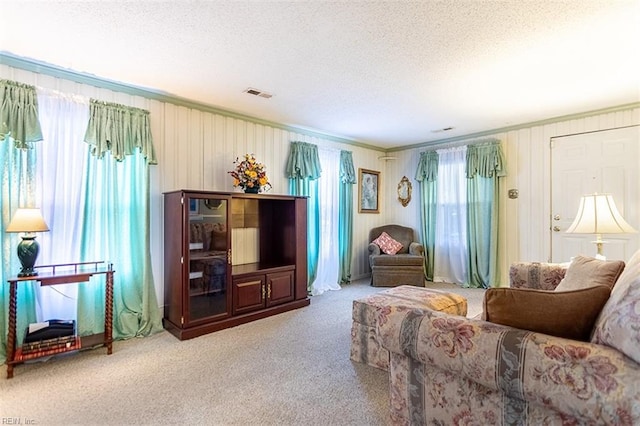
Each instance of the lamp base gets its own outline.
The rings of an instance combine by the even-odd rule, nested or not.
[[[596,259],[602,260],[606,260],[606,258],[603,254],[603,245],[609,242],[602,240],[602,235],[600,234],[596,234],[596,240],[591,242],[595,244],[596,244],[597,252],[595,256]]]
[[[18,273],[18,277],[27,277],[36,276],[39,274],[33,269],[39,252],[39,244],[35,239],[35,235],[26,235],[22,237],[22,241],[18,244],[17,251],[17,255],[22,267],[20,273]]]

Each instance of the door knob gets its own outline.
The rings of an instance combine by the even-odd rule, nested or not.
[[[558,232],[560,231],[560,227],[556,226],[554,226],[553,229],[554,232]]]
[[[558,214],[554,215],[553,219],[556,221],[559,221],[560,219],[560,215],[556,215]]]

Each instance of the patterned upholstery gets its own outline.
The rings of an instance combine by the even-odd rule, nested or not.
[[[622,425],[640,425],[640,365],[613,347],[550,336],[430,310],[416,310],[400,306],[377,308],[377,334],[383,348],[390,352],[390,397],[391,423],[400,425],[427,424],[454,424],[591,425],[599,424]],[[527,287],[526,276],[533,276],[533,287],[554,288],[563,272],[542,264],[523,264],[522,268],[513,267],[510,276],[516,279],[515,286]],[[637,270],[631,263],[626,266]]]
[[[390,237],[386,232],[382,232],[380,236],[371,242],[380,247],[381,251],[385,253],[385,254],[394,255],[401,249],[402,249],[403,245],[399,242]]]
[[[634,255],[614,286],[611,296],[605,305],[595,325],[592,342],[606,345],[616,348],[640,364],[640,249]]]
[[[510,287],[519,288],[526,288],[544,290],[554,290],[564,277],[568,268],[569,264],[530,262],[516,262],[511,265],[509,271]]]
[[[351,351],[350,358],[354,361],[364,363],[387,371],[389,360],[389,352],[381,346],[376,331],[377,308],[385,309],[392,306],[400,306],[418,309],[431,309],[464,316],[467,312],[467,302],[465,298],[456,294],[411,286],[401,286],[388,289],[353,302],[352,316],[353,320],[351,335]]]

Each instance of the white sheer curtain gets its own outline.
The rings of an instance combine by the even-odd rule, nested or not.
[[[466,146],[442,150],[438,150],[439,162],[437,184],[437,203],[434,263],[434,281],[443,281],[464,284],[468,282],[467,250],[467,215],[466,211],[467,185],[465,173],[466,157]]]
[[[331,150],[318,147],[318,153],[322,170],[322,175],[318,181],[318,187],[320,214],[320,244],[317,276],[311,287],[311,294],[315,296],[330,290],[340,290],[339,283],[338,232],[339,199],[338,194],[339,188],[340,154],[339,150]]]
[[[36,176],[38,183],[37,205],[43,207],[43,215],[51,231],[38,236],[41,250],[37,264],[45,265],[77,262],[80,257],[80,241],[73,236],[81,235],[81,228],[84,203],[82,189],[89,146],[83,140],[89,118],[89,99],[76,96],[63,95],[53,91],[38,89],[39,114],[44,140],[35,147],[38,151],[38,160],[36,168]],[[69,284],[50,287],[40,287],[37,296],[36,313],[39,321],[54,319],[76,319],[77,285]]]

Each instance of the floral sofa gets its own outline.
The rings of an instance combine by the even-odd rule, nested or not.
[[[414,425],[507,424],[543,425],[636,425],[640,424],[640,250],[627,264],[600,308],[591,332],[585,341],[554,336],[481,320],[462,317],[427,309],[413,309],[400,306],[378,310],[378,333],[382,346],[390,352],[390,407],[392,424]],[[557,286],[571,267],[547,264],[519,264],[511,267],[510,276],[512,286],[524,289],[530,283],[549,292]]]

